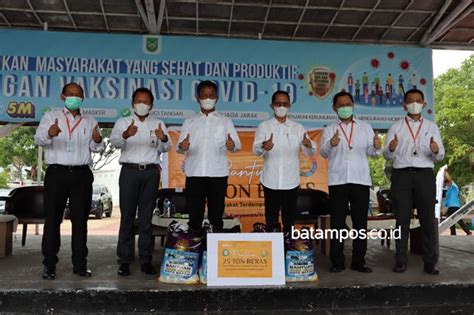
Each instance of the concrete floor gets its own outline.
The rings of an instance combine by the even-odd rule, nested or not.
[[[72,274],[72,266],[70,260],[70,236],[65,234],[62,238],[62,245],[60,253],[60,261],[57,266],[57,280],[47,281],[41,278],[42,267],[41,262],[42,258],[40,249],[41,235],[29,234],[25,247],[21,247],[21,236],[18,231],[14,238],[13,253],[10,257],[0,258],[0,291],[19,290],[69,290],[73,289],[122,290],[209,290],[205,285],[174,285],[159,283],[156,276],[149,276],[140,272],[138,262],[132,265],[132,275],[128,277],[121,277],[116,274],[117,266],[115,253],[117,237],[109,235],[90,235],[88,240],[89,252],[89,266],[93,273],[92,278],[82,278]],[[371,240],[368,247],[367,262],[375,271],[371,274],[363,274],[347,269],[339,274],[328,273],[329,265],[328,257],[321,255],[318,246],[316,250],[316,266],[320,277],[319,281],[286,284],[287,288],[303,288],[308,287],[329,288],[361,286],[424,284],[474,284],[474,236],[440,236],[440,260],[438,266],[441,272],[438,276],[427,275],[422,271],[423,263],[420,255],[410,255],[409,259],[408,270],[402,274],[392,273],[394,249],[393,244],[390,250],[380,245],[380,241]],[[154,254],[154,265],[159,268],[164,250],[157,244]],[[350,265],[350,248],[346,246],[346,265]]]

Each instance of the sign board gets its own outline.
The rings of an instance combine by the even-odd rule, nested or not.
[[[231,118],[236,126],[253,127],[272,116],[270,106],[272,93],[278,90],[287,90],[293,104],[289,116],[309,128],[320,128],[337,119],[332,108],[332,96],[343,89],[353,95],[357,117],[372,124],[374,128],[387,128],[404,114],[401,104],[404,92],[415,87],[424,91],[427,104],[423,115],[434,121],[432,63],[432,51],[428,48],[288,41],[254,40],[177,36],[163,36],[10,30],[0,30],[0,122],[36,122],[51,108],[63,106],[59,98],[64,83],[75,82],[81,85],[85,92],[84,111],[95,116],[99,122],[115,122],[118,118],[130,115],[132,92],[139,87],[150,87],[155,97],[155,105],[152,114],[164,120],[166,124],[180,124],[200,109],[195,99],[195,87],[202,80],[214,80],[218,86],[219,100],[216,109]]]
[[[283,233],[213,233],[207,235],[207,276],[208,286],[244,286],[267,285],[285,285],[285,269],[283,239]]]

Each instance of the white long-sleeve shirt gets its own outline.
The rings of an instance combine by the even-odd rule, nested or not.
[[[421,124],[420,132],[416,138],[416,143],[415,143],[404,118],[394,123],[389,129],[386,140],[386,145],[383,153],[386,160],[393,160],[393,168],[417,167],[422,168],[434,168],[434,161],[439,161],[443,159],[445,154],[445,150],[441,138],[439,130],[435,123],[424,118],[414,122],[407,114],[406,118],[415,136],[417,131]],[[438,154],[433,154],[430,148],[430,142],[432,136],[434,140],[438,145],[439,149]],[[398,145],[394,152],[390,152],[389,148],[389,144],[394,138],[396,133],[398,140]],[[418,151],[417,157],[412,154],[414,150]]]
[[[314,155],[316,148],[316,143],[311,140],[311,148],[307,148],[302,144],[306,131],[302,125],[289,119],[282,123],[274,118],[261,123],[258,127],[253,145],[253,153],[258,156],[263,156],[264,162],[262,172],[260,177],[260,181],[265,187],[276,190],[287,190],[292,189],[300,185],[300,161],[299,156],[300,150],[303,150],[304,154],[308,156]],[[263,142],[269,139],[273,133],[273,148],[267,151],[262,148]]]
[[[199,113],[185,120],[183,124],[177,146],[177,152],[186,155],[184,170],[187,177],[223,177],[228,176],[229,170],[226,143],[229,133],[235,144],[233,152],[238,152],[241,148],[241,143],[231,119],[217,112],[212,112],[208,116],[199,111]],[[190,148],[185,152],[179,148],[179,144],[189,135]]]
[[[104,146],[103,140],[99,143],[94,142],[92,138],[93,131],[97,125],[96,119],[92,116],[79,114],[74,118],[70,111],[65,108],[58,110],[52,110],[44,114],[37,129],[35,136],[35,143],[45,148],[45,160],[47,165],[56,164],[71,166],[88,165],[92,164],[91,152],[100,152]],[[49,137],[48,132],[50,127],[54,124],[56,119],[58,120],[58,125],[61,131],[57,137]],[[69,120],[69,124],[71,129],[78,123],[70,135],[68,130],[67,119]]]
[[[370,125],[357,119],[353,119],[353,125],[352,140],[351,144],[352,150],[350,150],[348,142],[344,135],[344,131],[348,139],[350,138],[352,123],[344,124],[339,120],[324,129],[322,138],[320,154],[329,161],[328,180],[328,186],[348,184],[357,184],[369,186],[372,185],[368,160],[368,156],[375,157],[381,153],[383,149],[377,149],[373,146],[374,132]],[[338,129],[340,141],[337,147],[331,147],[330,141]]]
[[[115,124],[111,133],[110,141],[113,146],[121,150],[121,155],[119,159],[119,163],[150,164],[160,164],[160,155],[170,150],[172,146],[172,142],[165,125],[161,120],[151,116],[152,115],[147,116],[142,123],[137,116],[134,114],[128,117],[120,118]],[[123,133],[129,126],[132,122],[132,119],[137,127],[137,134],[126,139],[123,138]],[[168,137],[168,142],[163,142],[155,136],[155,129],[159,128],[160,124],[163,131]]]

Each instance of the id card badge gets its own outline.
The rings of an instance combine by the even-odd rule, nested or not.
[[[352,153],[353,149],[351,148],[349,148],[346,153],[346,160],[350,160],[352,156]]]
[[[412,157],[419,157],[420,153],[420,148],[416,146],[415,146],[413,148],[412,146],[412,150],[411,153]]]
[[[158,146],[158,139],[155,134],[154,131],[150,131],[150,147],[154,147]]]
[[[70,139],[68,140],[67,141],[67,152],[74,152],[74,142]]]

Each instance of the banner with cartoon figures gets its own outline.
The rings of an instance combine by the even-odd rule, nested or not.
[[[386,128],[403,114],[402,104],[404,92],[415,87],[424,91],[428,105],[424,110],[427,116],[433,118],[432,61],[430,49],[392,46],[324,43],[288,41],[250,40],[200,37],[131,35],[86,33],[0,30],[0,122],[38,122],[44,113],[52,108],[62,107],[59,97],[63,84],[74,81],[83,86],[85,93],[84,112],[94,115],[101,122],[114,122],[120,117],[130,115],[131,94],[138,87],[150,87],[156,98],[153,114],[159,116],[168,124],[181,124],[183,120],[199,110],[195,98],[195,87],[201,80],[208,79],[215,81],[219,89],[218,110],[233,119],[236,126],[254,127],[271,116],[269,104],[273,92],[281,89],[289,92],[292,101],[291,118],[310,128],[321,128],[336,118],[332,108],[332,97],[337,91],[345,90],[353,95],[358,118],[371,123],[374,128]]]
[[[252,148],[255,132],[251,130],[245,131],[240,129],[238,132],[242,145],[242,149],[236,153],[229,153],[229,176],[226,197],[226,204],[225,211],[227,215],[239,218],[242,224],[243,231],[251,231],[253,223],[258,222],[265,222],[264,209],[263,188],[260,182],[260,176],[262,168],[263,157],[256,157],[253,153]],[[319,155],[319,150],[322,134],[322,130],[310,130],[307,135],[318,144],[318,152],[312,157],[308,157],[301,153],[300,160],[300,165],[301,187],[320,190],[328,192],[327,183],[327,160],[323,158]],[[167,180],[164,179],[163,186],[174,188],[185,188],[184,161],[184,155],[178,154],[175,150],[171,150],[167,155]],[[179,131],[170,131],[170,136],[174,144],[178,142]]]

